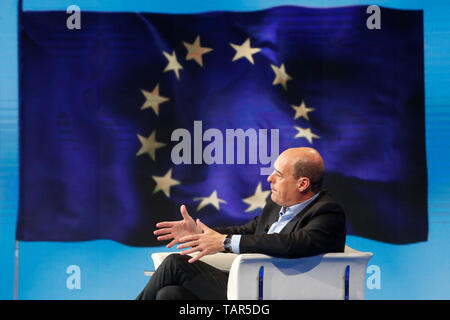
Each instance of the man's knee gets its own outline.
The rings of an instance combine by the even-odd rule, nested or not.
[[[191,257],[187,255],[183,255],[176,253],[175,253],[167,256],[164,260],[165,262],[166,260],[177,263],[180,262],[187,262]]]
[[[191,257],[185,255],[177,254],[170,254],[162,262],[160,267],[166,268],[164,267],[170,266],[168,267],[178,266],[185,263],[188,263],[188,261]]]
[[[171,286],[166,286],[157,291],[156,298],[156,300],[197,300],[198,298],[188,290],[181,286],[178,286],[175,285]]]

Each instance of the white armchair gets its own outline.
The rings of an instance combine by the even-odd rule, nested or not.
[[[344,253],[329,253],[306,258],[292,259],[277,258],[261,254],[240,254],[220,253],[202,257],[201,260],[219,269],[229,272],[227,296],[229,300],[278,300],[282,299],[293,300],[328,300],[351,299],[364,299],[366,266],[373,254],[369,252],[360,252],[346,246]],[[162,252],[152,254],[155,270],[168,255],[177,252]]]

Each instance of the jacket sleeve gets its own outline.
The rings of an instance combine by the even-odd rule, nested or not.
[[[335,203],[330,203],[323,206],[309,217],[309,221],[303,227],[299,228],[288,234],[274,234],[242,235],[240,242],[240,253],[261,253],[276,257],[287,258],[297,258],[311,256],[331,252],[343,252],[345,244],[345,215],[340,206]]]
[[[259,216],[257,216],[254,218],[246,224],[240,226],[220,227],[214,227],[213,229],[217,232],[221,233],[222,234],[232,234],[249,235],[254,234],[256,229],[257,223],[258,225]]]

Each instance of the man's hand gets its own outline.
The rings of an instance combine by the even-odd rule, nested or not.
[[[185,243],[178,245],[177,249],[190,248],[181,252],[182,255],[189,254],[194,252],[198,252],[200,253],[187,262],[192,263],[196,261],[202,257],[206,255],[214,254],[220,252],[224,250],[223,242],[226,237],[226,234],[221,234],[211,229],[204,224],[197,218],[197,225],[201,227],[203,233],[199,234],[193,234],[185,236],[179,239],[180,241]]]
[[[174,245],[181,242],[180,238],[202,232],[201,228],[197,226],[193,219],[189,214],[184,204],[180,208],[180,210],[183,220],[175,221],[158,222],[155,226],[160,229],[154,231],[154,235],[159,236],[156,238],[160,241],[169,240],[173,240],[165,247],[170,248]]]

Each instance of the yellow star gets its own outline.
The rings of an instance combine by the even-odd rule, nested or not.
[[[316,110],[313,108],[307,108],[303,100],[299,106],[291,105],[291,106],[296,112],[294,117],[294,121],[295,120],[300,117],[302,117],[309,121],[309,118],[307,113]]]
[[[159,85],[158,83],[152,92],[151,92],[141,89],[140,89],[143,95],[145,96],[146,100],[143,105],[142,104],[141,110],[151,107],[158,116],[159,112],[159,105],[171,99],[159,95]]]
[[[248,59],[250,63],[254,64],[254,61],[252,55],[257,53],[261,51],[261,49],[259,48],[251,48],[250,43],[250,38],[247,38],[243,44],[242,45],[238,45],[231,43],[230,44],[236,51],[236,53],[232,60],[233,61],[237,60],[244,57]]]
[[[270,193],[270,191],[262,191],[261,182],[259,182],[253,195],[247,198],[243,199],[244,202],[250,205],[245,211],[246,212],[252,211],[256,209],[261,208],[261,209],[265,206],[267,197]]]
[[[220,210],[220,203],[227,203],[227,202],[219,198],[218,197],[217,192],[215,189],[209,197],[201,197],[195,198],[192,200],[197,201],[201,201],[198,206],[197,208],[197,212],[207,205],[211,204],[212,205],[218,210]]]
[[[178,185],[181,183],[171,177],[172,173],[172,169],[171,169],[163,176],[152,176],[153,179],[156,183],[155,189],[153,190],[153,194],[159,191],[163,191],[164,194],[168,197],[170,197],[170,188],[173,186]]]
[[[281,84],[285,90],[287,90],[287,81],[292,80],[292,77],[291,77],[286,73],[284,63],[279,67],[275,67],[277,66],[271,64],[271,66],[275,74],[275,78],[272,85]]]
[[[213,49],[206,47],[201,47],[200,42],[200,36],[198,35],[194,42],[195,43],[190,44],[186,42],[183,42],[183,46],[184,45],[188,51],[188,52],[186,56],[186,60],[189,60],[194,59],[202,68],[203,66],[202,55],[207,53],[213,50]]]
[[[163,51],[164,56],[166,57],[169,63],[163,71],[164,72],[170,71],[174,71],[177,78],[178,80],[179,78],[179,70],[183,68],[177,60],[176,54],[174,50],[172,53],[172,55],[168,54],[167,52]]]
[[[311,144],[313,143],[312,140],[314,138],[318,139],[320,137],[313,133],[312,133],[310,128],[303,128],[296,126],[295,127],[295,128],[298,132],[294,138],[299,138],[303,137],[307,139]]]
[[[161,143],[156,141],[155,136],[156,134],[154,130],[148,138],[146,138],[139,135],[140,134],[137,135],[142,145],[136,155],[139,156],[143,154],[148,153],[155,162],[155,153],[156,149],[160,148],[166,145],[167,144]]]

